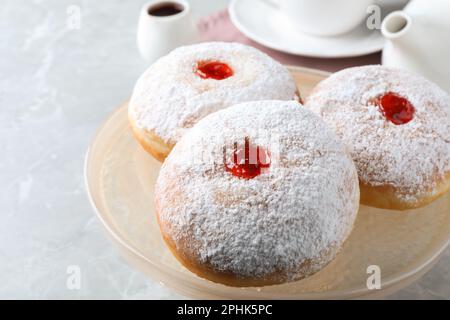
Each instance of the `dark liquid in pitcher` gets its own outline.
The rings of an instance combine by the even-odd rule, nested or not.
[[[172,2],[166,2],[168,3],[163,3],[158,5],[152,6],[148,9],[148,14],[153,16],[157,16],[161,17],[174,15],[180,13],[184,10],[184,7],[180,4]]]

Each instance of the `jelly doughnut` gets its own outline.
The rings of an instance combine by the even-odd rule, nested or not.
[[[134,134],[145,150],[162,162],[173,147],[186,131],[202,118],[211,113],[241,102],[272,99],[281,100],[300,100],[294,79],[286,68],[265,54],[254,48],[236,43],[211,42],[181,47],[176,49],[153,64],[148,69],[139,79],[136,84],[129,105],[129,118]]]
[[[337,137],[319,117],[296,101],[258,101],[239,104],[206,116],[181,138],[163,164],[155,187],[155,208],[163,238],[177,259],[190,270],[201,277],[231,286],[263,286],[298,280],[313,274],[327,265],[338,253],[352,229],[359,205],[359,190],[357,172],[351,157]]]
[[[350,151],[357,167],[360,182],[361,200],[363,204],[381,208],[403,210],[425,206],[450,189],[450,97],[436,85],[420,76],[395,68],[379,66],[363,66],[344,70],[334,74],[320,83],[313,91],[306,101],[305,106],[320,115],[333,129]]]

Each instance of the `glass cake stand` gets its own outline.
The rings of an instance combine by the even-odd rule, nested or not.
[[[450,192],[424,208],[401,212],[384,210],[361,206],[353,231],[339,255],[321,271],[306,279],[286,284],[254,288],[235,288],[211,282],[198,277],[183,267],[172,255],[162,240],[153,207],[153,189],[161,164],[145,152],[134,139],[127,118],[127,102],[112,113],[99,129],[86,155],[85,176],[88,193],[93,207],[113,243],[129,263],[154,279],[186,296],[195,298],[236,299],[314,299],[379,298],[396,291],[417,279],[432,267],[449,243],[450,227]],[[303,96],[307,96],[314,85],[325,77],[326,73],[304,68],[290,67]],[[369,290],[367,286],[368,268],[371,264],[379,266],[381,271],[381,289]]]

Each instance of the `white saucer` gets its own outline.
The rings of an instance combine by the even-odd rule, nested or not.
[[[265,46],[273,49],[297,55],[322,58],[338,58],[360,56],[380,51],[384,45],[384,39],[379,30],[369,30],[364,23],[352,31],[342,35],[331,37],[319,37],[305,34],[296,30],[285,16],[278,12],[262,1],[256,0],[232,0],[229,6],[229,12],[231,20],[236,27],[248,37]]]

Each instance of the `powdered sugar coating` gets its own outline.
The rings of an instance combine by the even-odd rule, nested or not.
[[[138,127],[154,132],[167,143],[175,144],[184,133],[200,119],[211,113],[241,102],[270,99],[291,100],[296,99],[296,84],[289,72],[286,68],[265,54],[254,48],[236,43],[211,42],[181,47],[176,49],[156,62],[140,77],[135,86],[129,106],[129,113]],[[199,61],[219,61],[227,64],[233,69],[234,75],[224,80],[204,79],[196,75],[194,71]]]
[[[421,77],[399,69],[379,66],[367,66],[347,69],[334,74],[319,84],[307,99],[306,106],[321,116],[329,124],[348,147],[356,164],[360,180],[366,184],[373,186],[393,186],[399,198],[412,203],[417,202],[419,198],[435,193],[436,182],[442,180],[450,171],[450,97],[436,85]],[[393,92],[409,100],[415,108],[414,118],[406,124],[396,125],[385,119],[374,101],[387,92]]]
[[[236,105],[207,116],[196,125],[180,140],[162,166],[155,190],[156,206],[162,232],[174,242],[178,250],[218,271],[229,272],[239,277],[266,277],[276,272],[282,281],[296,280],[319,270],[335,256],[352,229],[359,202],[359,190],[356,169],[351,158],[333,133],[320,118],[296,102],[276,101],[260,101]],[[271,154],[271,163],[268,171],[250,180],[235,177],[224,169],[222,147],[243,141],[247,137],[253,143],[268,149]]]

